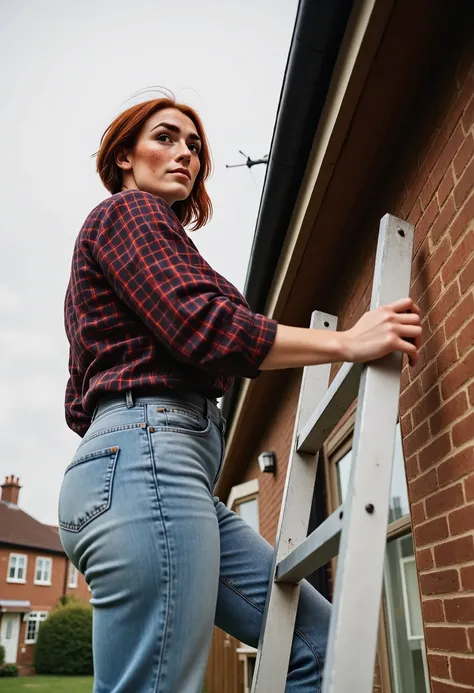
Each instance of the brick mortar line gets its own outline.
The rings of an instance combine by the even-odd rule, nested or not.
[[[445,455],[440,458],[430,466],[425,469],[421,470],[417,476],[410,479],[410,481],[417,479],[428,473],[428,472],[438,468],[451,457],[455,454],[462,452],[470,447],[472,447],[474,443],[474,438],[459,445],[454,447]],[[439,436],[433,437],[429,443],[422,448],[419,448],[411,457],[414,455],[418,455],[426,449],[430,445],[444,435],[442,432]],[[448,482],[449,483],[442,486],[446,487],[452,482]],[[451,424],[450,429],[453,428]],[[458,421],[454,422],[458,424]],[[450,434],[451,430],[448,431]],[[474,413],[474,408],[472,410]]]
[[[449,234],[450,229],[458,217],[462,212],[469,199],[470,195],[464,200],[461,207],[457,209],[454,197],[455,184],[453,188],[440,209],[438,204],[438,213],[433,223],[427,232],[426,237],[432,242],[430,255],[428,257],[429,261],[430,256],[436,252],[446,238],[449,239],[451,251],[455,252],[459,245],[462,243],[464,236],[461,234],[454,245]],[[454,206],[454,214],[453,216],[446,226],[444,231],[437,241],[433,241],[430,233],[435,223],[442,213],[444,208],[451,198]],[[445,263],[443,263],[434,277],[439,276],[442,282],[441,270]],[[453,275],[455,280],[457,279],[461,270],[457,270],[457,273]],[[452,278],[446,286],[447,287],[452,283]],[[474,154],[469,161],[468,166],[474,157]],[[467,227],[468,228],[472,220],[468,222]],[[452,170],[454,177],[454,166]],[[439,190],[439,186],[436,192],[437,194]],[[445,262],[449,259],[450,255],[449,255]],[[445,174],[448,173],[448,168]]]
[[[431,680],[434,681],[442,683],[447,683],[451,685],[451,686],[455,686],[460,685],[451,678],[445,679],[446,678],[441,679],[438,677],[431,677]],[[473,690],[470,686],[465,690]],[[448,675],[451,676],[451,674]]]
[[[470,567],[474,567],[474,561],[470,560],[465,563],[461,564],[456,564],[452,567],[456,569],[456,568],[460,567],[461,568]],[[422,573],[434,571],[435,569],[439,571],[440,569],[439,567],[436,567],[426,570],[419,571],[420,575]],[[420,547],[420,550],[422,550],[426,547]],[[433,544],[436,546],[439,544]]]
[[[468,561],[454,564],[450,566],[435,566],[438,570],[445,569],[450,567],[457,568],[472,567],[472,562],[470,558]],[[431,549],[442,544],[439,542],[445,542],[449,541],[450,537],[445,538],[447,539],[441,540],[437,540],[428,544],[421,546],[417,547],[417,550]],[[455,540],[459,537],[455,536],[450,538]]]
[[[421,597],[425,597],[421,599],[422,603],[436,599],[443,601],[450,598],[459,598],[459,595],[463,592],[456,592],[436,593],[432,595],[426,595],[421,592]],[[454,623],[449,625],[455,625]]]
[[[446,683],[446,682],[452,685],[452,686],[456,686],[463,689],[467,691],[473,691],[474,689],[472,686],[468,685],[460,684],[452,679],[442,679],[436,678],[432,676],[430,680],[435,681],[442,683]]]
[[[456,479],[441,486],[432,491],[413,502],[415,504],[419,502],[424,501],[432,497],[437,493],[441,491],[448,490],[458,484],[462,484],[464,477],[468,477],[472,475],[473,471],[470,471]],[[474,503],[474,501],[469,501],[471,502],[464,501],[463,505],[455,507],[438,515],[428,518],[424,522],[444,516],[449,513],[460,508]],[[430,468],[418,476],[410,479],[410,483],[419,479],[425,474],[430,471],[436,470],[441,463],[447,460],[443,458],[438,465]],[[462,452],[464,448],[459,448],[458,452]],[[420,526],[418,523],[417,527]]]
[[[421,523],[412,526],[416,528],[421,527],[434,520],[443,518],[444,517],[448,518],[451,513],[461,509],[469,506],[474,505],[474,501],[470,502],[467,502],[464,500],[463,504],[452,508],[439,514],[429,517]],[[459,538],[467,534],[472,535],[473,529],[457,534],[449,534],[449,537],[444,538],[447,539],[451,538]],[[454,486],[444,486],[437,491],[441,491],[448,490]],[[463,484],[458,480],[453,484],[459,483]],[[430,496],[425,498],[430,498]]]
[[[446,425],[436,436],[432,436],[430,432],[430,438],[422,447],[418,448],[416,452],[409,456],[410,457],[418,455],[426,449],[433,443],[440,438],[447,432],[450,433],[453,426],[465,419],[474,411],[474,407],[470,405],[470,409],[461,417],[460,417]],[[436,468],[451,455],[453,451],[460,451],[473,444],[474,440],[471,440],[458,446],[454,446],[447,454],[438,460],[430,467],[420,472],[419,476],[421,476],[428,471]],[[422,421],[416,428],[421,427],[423,423],[428,422],[428,418]],[[435,411],[430,417],[438,412],[441,407]],[[456,395],[465,390],[456,391]],[[417,429],[414,429],[409,435]],[[445,403],[449,401],[446,399]],[[466,395],[467,391],[467,385],[466,388]]]
[[[449,679],[441,679],[437,677],[432,676],[430,680],[435,681],[442,683],[449,683],[453,686],[457,686],[467,691],[471,691],[474,690],[473,686],[458,683],[451,678]]]
[[[442,392],[440,391],[441,402],[438,408],[430,413],[427,417],[417,424],[412,430],[409,435],[418,428],[422,426],[424,422],[426,422],[446,404],[452,399],[462,392],[466,391],[467,395],[469,386],[474,379],[474,374],[463,383],[462,387],[458,389],[447,398],[443,398]],[[426,392],[422,393],[421,400],[435,387],[440,386],[442,381],[459,363],[459,357],[450,367],[443,372],[442,378],[438,378],[435,385],[434,385]],[[424,369],[417,375],[415,379],[410,382],[406,389],[416,380],[421,378],[422,373],[436,360],[436,356],[427,362]],[[403,416],[413,413],[414,409],[419,405],[420,399],[403,413]],[[465,353],[462,358],[467,358],[473,349],[469,349]],[[451,342],[456,340],[450,340],[443,345],[443,348]],[[399,396],[402,397],[404,392]]]
[[[446,285],[443,285],[442,279],[441,282],[443,286],[442,291],[435,302],[431,305],[424,315],[422,320],[429,319],[429,315],[432,313],[434,308],[443,300],[445,293],[452,285],[456,284],[458,287],[460,296],[462,296],[461,289],[459,283],[459,276],[455,275],[454,279]],[[442,320],[437,327],[439,327],[444,324],[447,318],[454,312],[464,298],[459,298],[454,305],[450,308],[448,313],[444,315]],[[448,232],[448,229],[445,231]],[[440,237],[443,238],[444,236]]]
[[[468,628],[472,628],[471,624],[444,622],[429,622],[425,623],[425,627],[430,628],[439,628],[451,630],[462,628],[466,632]],[[426,648],[432,650],[435,648]]]
[[[414,279],[415,281],[422,274],[432,257],[445,240],[448,240],[450,251],[446,259],[438,269],[434,277],[433,282],[438,275],[442,282],[442,270],[452,253],[456,252],[457,249],[464,240],[464,234],[460,235],[454,245],[449,234],[449,230],[465,206],[468,198],[464,200],[461,207],[457,209],[454,197],[454,191],[457,185],[454,185],[452,190],[441,208],[437,201],[437,212],[433,221],[428,228],[425,236],[419,247],[420,247],[425,239],[428,241],[428,253],[423,265],[419,267],[418,272]],[[435,243],[432,238],[431,232],[436,222],[439,218],[445,206],[451,197],[455,211],[454,215],[446,227],[444,232]],[[462,270],[462,268],[458,268],[453,278],[457,278]],[[440,185],[433,194],[437,195]],[[472,156],[465,168],[472,162]],[[422,207],[421,195],[418,200]],[[449,171],[449,166],[445,174]],[[426,288],[425,294],[429,287]],[[434,198],[431,199],[430,204]]]
[[[426,575],[435,575],[442,571],[449,570],[458,570],[459,568],[470,567],[472,566],[466,566],[462,564],[454,564],[456,565],[439,566],[431,568],[426,570],[422,570],[418,571],[420,577]],[[470,596],[474,595],[474,588],[470,588],[468,589],[462,590],[462,594],[466,594]]]

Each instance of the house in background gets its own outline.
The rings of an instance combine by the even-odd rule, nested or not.
[[[280,101],[244,294],[253,309],[290,326],[309,327],[312,310],[338,315],[338,329],[349,329],[369,307],[379,222],[387,211],[415,225],[411,294],[423,311],[424,344],[418,366],[403,369],[387,540],[384,587],[373,693],[466,693],[474,690],[474,45],[474,3],[470,0],[300,0]],[[236,382],[221,405],[228,423],[225,459],[216,492],[223,502],[245,516],[271,544],[275,542],[297,407],[302,370],[264,371],[256,380]],[[350,469],[354,414],[353,406],[326,442],[321,454],[310,520],[311,532],[344,501]],[[206,679],[208,693],[246,693],[250,688],[256,651],[215,628]],[[310,581],[330,600],[337,561],[310,576]],[[273,473],[261,473],[257,459],[262,452],[273,453],[276,463]]]
[[[90,600],[90,592],[84,578],[70,562],[65,554],[60,541],[57,527],[42,524],[20,509],[18,505],[20,486],[18,477],[7,477],[1,488],[0,513],[0,643],[6,649],[6,663],[16,663],[21,673],[30,673],[34,660],[34,649],[40,624],[44,621],[63,595],[74,595],[85,602]]]

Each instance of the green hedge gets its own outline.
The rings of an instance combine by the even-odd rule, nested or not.
[[[92,646],[92,608],[88,605],[74,602],[59,607],[51,613],[48,619],[41,624],[35,651],[35,667],[37,674],[70,675],[93,675]]]
[[[3,664],[0,668],[0,677],[14,677],[18,676],[18,667],[14,664]]]

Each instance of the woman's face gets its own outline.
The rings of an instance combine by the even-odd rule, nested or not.
[[[122,189],[139,189],[161,197],[171,206],[174,202],[186,199],[191,192],[200,168],[200,158],[201,140],[192,120],[175,108],[167,108],[154,113],[144,124],[133,149],[120,151],[115,159],[122,170]]]

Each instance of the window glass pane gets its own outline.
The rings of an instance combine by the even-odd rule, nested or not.
[[[430,690],[427,681],[420,601],[417,576],[414,560],[412,535],[389,541],[387,547],[385,569],[385,595],[386,601],[391,670],[393,693],[426,693]]]
[[[49,582],[51,577],[51,567],[52,563],[51,559],[45,559],[44,562],[43,577],[44,581]]]
[[[390,523],[408,514],[409,514],[409,506],[404,463],[400,426],[398,423],[396,429],[394,457],[391,490],[389,517]],[[336,464],[340,499],[344,502],[349,487],[352,451],[350,451]]]
[[[9,578],[14,578],[16,573],[16,565],[17,557],[15,556],[10,556],[10,561]]]
[[[28,622],[27,635],[26,639],[29,640],[35,640],[36,638],[36,629],[37,625],[36,614],[30,614]]]
[[[254,498],[240,503],[239,502],[236,508],[237,513],[243,518],[245,522],[251,526],[255,531],[259,532],[258,511],[258,505],[257,500],[258,499]]]

